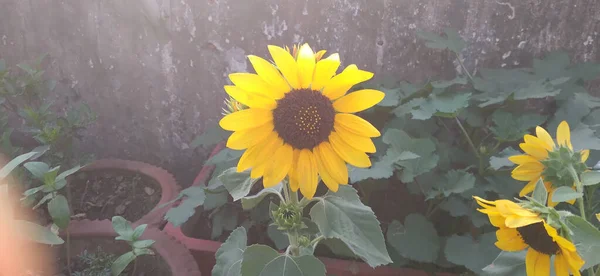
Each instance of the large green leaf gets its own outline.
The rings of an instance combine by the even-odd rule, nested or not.
[[[600,171],[588,171],[581,174],[581,181],[583,185],[587,186],[591,185],[595,185],[599,183],[600,183]]]
[[[521,88],[514,92],[514,99],[516,100],[539,99],[558,95],[561,90],[552,85],[552,83],[543,79],[529,82],[527,86]]]
[[[363,204],[357,194],[356,190],[349,186],[340,186],[338,192],[334,193],[330,191],[324,196],[311,208],[310,213],[311,218],[317,225],[322,235],[326,238],[336,238],[341,240],[358,256],[373,267],[390,263],[391,261],[386,248],[382,232],[377,219],[371,208]]]
[[[426,40],[425,45],[430,48],[437,49],[448,49],[458,54],[466,47],[465,41],[461,38],[456,30],[451,28],[445,28],[444,31],[447,37],[443,37],[437,34],[429,32],[422,31],[418,31],[417,34],[420,38]]]
[[[425,98],[416,98],[400,106],[393,111],[398,117],[404,114],[411,113],[412,119],[419,120],[425,120],[429,119],[433,116],[455,117],[460,110],[467,107],[471,97],[471,93],[448,93],[444,94],[432,94]]]
[[[165,219],[171,223],[176,227],[186,222],[195,212],[196,207],[200,206],[205,202],[206,196],[202,195],[194,197],[189,197],[184,200],[176,207],[171,208],[165,215]]]
[[[66,198],[62,195],[58,195],[48,202],[48,209],[49,213],[53,220],[54,224],[56,224],[59,228],[64,229],[68,227],[70,220],[70,211],[68,203]]]
[[[263,245],[253,245],[246,248],[243,254],[243,258],[241,270],[243,276],[269,276],[274,275],[297,276],[325,276],[326,270],[324,264],[314,256],[308,255],[297,257],[293,257],[286,254],[280,254],[270,247]]]
[[[112,275],[117,276],[121,274],[126,268],[130,263],[136,259],[136,255],[132,252],[131,251],[124,254],[119,257],[112,263],[111,267],[111,271]]]
[[[407,215],[404,225],[397,221],[394,221],[388,226],[387,239],[390,244],[402,257],[420,262],[427,262],[431,263],[438,259],[440,247],[440,239],[434,226],[427,218],[422,215],[417,213]]]
[[[471,210],[471,208],[461,197],[454,195],[452,195],[440,204],[440,208],[447,211],[450,215],[454,217],[465,216],[469,214]]]
[[[482,269],[491,263],[498,255],[500,251],[494,244],[496,240],[496,236],[494,232],[490,232],[480,236],[478,242],[469,236],[463,236],[453,235],[447,240],[444,252],[447,260],[458,265],[462,265],[476,273],[480,273]]]
[[[447,172],[445,176],[445,181],[437,183],[433,186],[434,190],[438,193],[433,193],[428,196],[428,198],[438,195],[443,195],[445,198],[452,194],[459,194],[464,192],[474,187],[475,183],[475,179],[474,175],[468,172],[461,170],[452,170]]]
[[[228,148],[225,148],[209,159],[205,162],[205,165],[214,165],[226,163],[236,160],[240,158],[244,151],[237,150],[233,150]]]
[[[218,177],[233,198],[234,202],[248,195],[252,187],[258,180],[250,177],[250,171],[237,172],[237,168],[233,167],[226,170]]]
[[[526,271],[525,261],[526,255],[526,250],[522,251],[516,252],[507,252],[503,251],[498,255],[494,261],[483,269],[483,275],[488,276],[527,276]]]
[[[574,190],[570,187],[562,186],[554,190],[552,194],[552,201],[555,202],[564,202],[576,199],[583,197],[583,193],[578,192]]]
[[[572,232],[572,242],[576,245],[578,254],[584,259],[585,263],[582,269],[586,269],[594,266],[600,263],[600,231],[590,223],[578,216],[567,216],[566,221],[567,226]]]
[[[283,231],[279,230],[277,225],[273,224],[272,224],[268,226],[267,230],[267,234],[270,239],[274,242],[275,246],[278,250],[282,250],[288,247],[289,245],[289,240],[287,235]]]
[[[596,150],[600,150],[600,138],[595,133],[589,126],[583,124],[579,124],[579,126],[571,132],[571,140],[574,150],[591,149]]]
[[[9,174],[18,166],[22,163],[26,161],[30,158],[39,153],[34,151],[32,152],[26,153],[18,156],[13,159],[8,163],[1,168],[0,171],[0,180],[4,178]]]
[[[212,229],[211,238],[215,239],[221,235],[224,230],[231,231],[235,229],[239,225],[238,222],[239,213],[237,209],[231,206],[226,205],[216,211],[212,216]]]
[[[230,235],[217,251],[215,255],[216,263],[212,270],[212,275],[217,276],[237,276],[241,275],[241,269],[244,251],[246,250],[247,244],[247,235],[245,227],[237,227]]]
[[[511,167],[515,165],[515,164],[508,159],[508,157],[521,154],[520,152],[511,147],[507,147],[500,152],[495,156],[490,157],[490,165],[493,169],[497,170],[503,167]]]
[[[248,210],[253,208],[257,206],[264,198],[272,194],[273,194],[281,196],[280,191],[281,193],[282,185],[283,184],[279,184],[273,187],[263,189],[255,195],[243,197],[241,200],[241,203],[244,210]]]
[[[503,141],[516,141],[522,139],[525,134],[529,133],[529,129],[545,122],[546,118],[543,116],[535,114],[513,114],[500,109],[492,114],[492,120],[496,126],[490,128],[498,140]]]
[[[573,97],[569,98],[559,106],[547,126],[547,130],[555,130],[561,121],[567,121],[569,124],[571,129],[574,129],[578,127],[583,118],[590,114],[590,109],[584,97],[576,96],[579,94],[584,94],[582,93],[578,93]]]
[[[50,169],[49,165],[43,162],[39,162],[36,161],[32,162],[28,162],[23,165],[35,178],[39,179],[43,179],[45,173],[49,171]]]
[[[22,220],[14,220],[10,222],[15,228],[20,235],[35,242],[50,245],[59,245],[64,243],[64,240],[63,240],[49,229],[31,222]]]

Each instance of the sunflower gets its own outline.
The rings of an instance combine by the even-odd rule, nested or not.
[[[549,193],[548,206],[554,206],[558,203],[552,201],[552,196],[557,187],[564,186],[568,186],[574,188],[574,180],[572,175],[569,170],[569,166],[573,166],[579,174],[586,170],[585,162],[589,155],[589,150],[583,150],[575,152],[571,143],[569,126],[566,121],[562,121],[557,128],[556,137],[556,143],[547,131],[543,128],[539,126],[536,127],[536,136],[528,134],[524,136],[524,143],[520,143],[520,148],[524,151],[524,155],[517,155],[509,157],[510,161],[518,165],[512,172],[512,178],[521,181],[526,181],[528,182],[520,192],[519,196],[525,196],[533,191],[538,180],[542,178]],[[568,202],[573,204],[574,200]]]
[[[554,263],[556,275],[559,276],[580,275],[579,269],[585,264],[577,252],[574,244],[567,239],[559,235],[558,231],[550,225],[537,213],[525,208],[514,202],[507,200],[502,200],[490,201],[474,196],[477,202],[484,209],[477,209],[488,216],[493,226],[500,228],[496,231],[497,241],[495,244],[500,250],[515,252],[527,249],[526,260],[526,271],[528,276],[546,276],[550,275],[550,267],[551,257],[554,256]]]
[[[347,66],[341,73],[336,74],[340,61],[338,53],[322,58],[325,51],[320,51],[315,54],[307,43],[299,47],[294,47],[293,54],[280,47],[268,45],[274,64],[253,54],[248,57],[256,73],[235,73],[228,75],[233,85],[224,86],[225,91],[234,99],[249,108],[231,113],[221,119],[220,125],[223,129],[234,132],[227,140],[227,147],[236,150],[245,150],[237,165],[237,171],[242,172],[250,169],[252,178],[263,177],[264,188],[272,187],[289,175],[291,190],[301,192],[306,198],[312,198],[315,194],[320,177],[328,188],[335,192],[340,186],[348,183],[348,172],[346,163],[359,168],[369,167],[371,163],[367,153],[374,153],[376,149],[370,138],[380,136],[380,132],[367,121],[353,114],[369,108],[380,102],[385,96],[381,91],[366,89],[347,94],[348,90],[356,84],[369,80],[374,74],[359,69],[354,64]]]

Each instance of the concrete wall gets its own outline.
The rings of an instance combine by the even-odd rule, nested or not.
[[[228,72],[252,70],[244,55],[253,54],[265,56],[267,43],[280,45],[309,41],[316,48],[340,52],[344,64],[354,63],[380,74],[390,74],[406,80],[418,81],[434,75],[452,76],[455,67],[454,58],[443,53],[427,49],[415,36],[417,30],[439,31],[444,27],[455,27],[470,44],[464,53],[467,67],[529,65],[532,56],[556,49],[567,49],[575,60],[598,60],[598,37],[600,17],[600,2],[588,0],[285,0],[30,0],[0,0],[0,56],[13,63],[49,52],[48,72],[59,81],[59,97],[66,103],[84,100],[99,114],[99,120],[88,132],[82,147],[100,157],[120,157],[140,160],[164,166],[176,174],[181,181],[189,182],[203,163],[203,153],[189,149],[189,143],[207,124],[216,122],[220,116],[221,102],[225,95],[222,89]]]

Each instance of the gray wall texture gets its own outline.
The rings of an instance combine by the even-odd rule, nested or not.
[[[411,81],[419,81],[432,76],[452,76],[456,67],[455,58],[441,52],[427,49],[416,36],[416,30],[439,31],[446,27],[456,28],[469,45],[463,53],[468,68],[485,66],[506,67],[529,65],[533,57],[558,49],[569,51],[573,59],[579,61],[597,61],[600,26],[600,2],[590,0],[280,0],[0,0],[0,57],[12,64],[35,57],[45,52],[49,53],[47,68],[49,76],[60,81],[58,90],[64,103],[86,101],[99,116],[98,121],[87,132],[81,148],[95,153],[99,157],[118,157],[144,161],[165,167],[175,174],[185,187],[189,184],[202,165],[206,152],[190,149],[189,144],[208,125],[218,122],[228,72],[252,70],[245,57],[248,53],[267,57],[266,44],[287,45],[307,41],[315,48],[339,52],[344,64],[356,63],[361,68]]]

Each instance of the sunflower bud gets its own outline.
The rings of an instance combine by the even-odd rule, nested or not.
[[[309,237],[303,235],[299,237],[298,242],[301,247],[309,247],[311,243],[311,241]]]
[[[548,158],[540,162],[546,167],[542,174],[545,181],[550,181],[554,187],[565,186],[570,187],[574,185],[575,181],[570,171],[570,167],[573,167],[578,175],[584,172],[587,168],[584,162],[582,162],[582,156],[581,152],[575,152],[566,147],[561,147],[556,150],[548,152]]]
[[[276,211],[272,211],[272,216],[274,220],[274,224],[278,226],[278,230],[285,231],[289,231],[298,230],[306,227],[302,221],[302,209],[294,203],[285,204],[287,203],[282,203]]]

